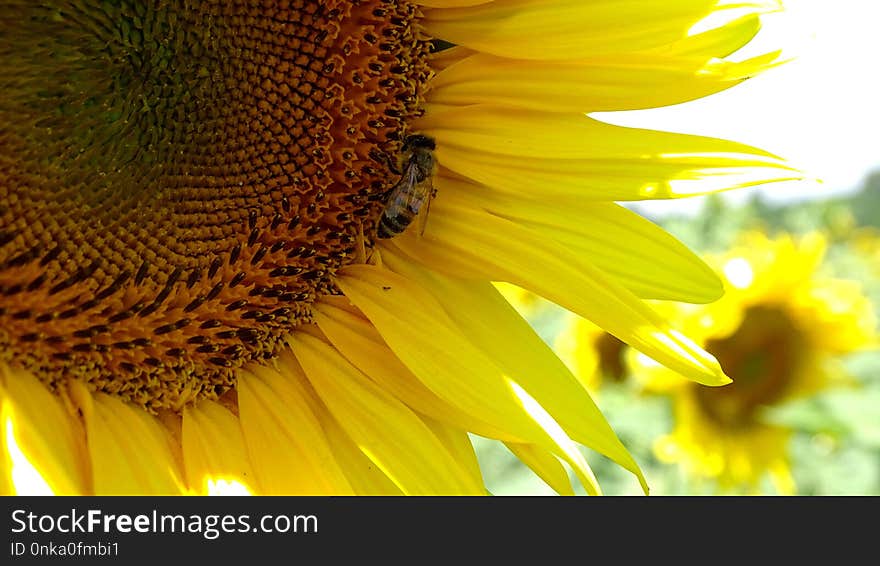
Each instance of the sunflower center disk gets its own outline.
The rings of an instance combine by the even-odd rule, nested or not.
[[[0,359],[31,369],[52,388],[72,378],[150,408],[178,408],[190,399],[218,396],[234,384],[234,367],[275,355],[281,336],[310,317],[310,305],[317,295],[335,292],[330,276],[352,258],[359,233],[371,234],[381,208],[381,198],[394,179],[383,156],[397,153],[408,121],[418,114],[423,87],[429,78],[427,41],[418,35],[415,8],[403,2],[330,0],[250,3],[74,0],[57,9],[27,1],[5,6],[0,43]]]
[[[735,333],[726,338],[709,341],[705,348],[714,355],[734,382],[721,388],[700,387],[696,389],[699,405],[706,415],[723,425],[746,427],[755,423],[755,413],[762,406],[771,405],[786,395],[799,370],[798,361],[804,358],[806,346],[803,334],[793,322],[788,314],[778,308],[761,306],[748,309],[741,324]]]

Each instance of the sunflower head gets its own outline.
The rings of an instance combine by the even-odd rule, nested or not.
[[[717,275],[678,241],[615,201],[674,198],[801,176],[772,153],[731,141],[612,126],[584,114],[676,104],[727,89],[778,63],[778,53],[730,57],[758,33],[761,14],[779,8],[774,1],[729,2],[722,0],[583,2],[576,0],[421,0],[190,2],[72,0],[64,3],[8,2],[0,26],[0,392],[5,480],[31,465],[53,491],[69,493],[204,492],[231,485],[262,493],[481,493],[485,491],[468,433],[502,441],[559,493],[573,493],[568,468],[590,494],[600,491],[579,446],[588,446],[644,478],[581,384],[495,289],[493,282],[512,283],[591,320],[610,334],[702,384],[728,382],[715,359],[649,308],[642,299],[708,302],[723,291]]]
[[[73,379],[151,409],[179,408],[188,401],[217,397],[234,385],[235,367],[276,356],[282,336],[311,318],[311,305],[318,296],[335,293],[332,275],[355,255],[357,238],[373,234],[383,196],[393,177],[386,157],[397,154],[410,122],[422,112],[422,96],[431,71],[426,58],[431,46],[414,23],[418,8],[410,3],[261,2],[231,6],[200,0],[172,10],[160,2],[98,2],[82,0],[61,7],[23,1],[4,8],[7,23],[0,39],[3,141],[0,270],[0,346],[12,363],[29,369],[54,390]]]

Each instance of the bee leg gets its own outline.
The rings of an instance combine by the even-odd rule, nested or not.
[[[417,220],[418,224],[418,233],[419,237],[423,236],[426,228],[431,204],[437,193],[437,189],[433,187],[427,199],[427,202],[421,208],[418,214]]]
[[[376,161],[383,162],[393,174],[397,175],[401,175],[402,173],[397,164],[387,153],[378,151],[371,155]]]

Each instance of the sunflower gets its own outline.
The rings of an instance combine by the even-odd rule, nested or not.
[[[791,476],[787,450],[793,429],[773,422],[772,410],[838,385],[855,384],[841,368],[841,356],[876,345],[876,322],[872,306],[857,281],[833,278],[822,273],[826,236],[816,232],[798,238],[784,233],[772,239],[762,233],[749,231],[724,255],[711,259],[724,276],[727,291],[722,299],[710,305],[666,306],[666,311],[702,346],[716,357],[733,382],[723,388],[708,388],[694,385],[634,352],[630,355],[632,373],[651,391],[673,396],[674,430],[656,441],[655,452],[662,461],[679,463],[696,478],[714,479],[722,490],[755,490],[768,475],[779,493],[791,493],[796,489]]]
[[[606,381],[619,383],[625,381],[628,376],[625,355],[627,345],[616,337],[584,318],[568,313],[565,327],[554,339],[554,349],[576,377],[595,395]]]
[[[73,0],[65,3],[14,1],[3,5],[0,70],[0,333],[4,491],[61,493],[482,494],[485,490],[469,434],[502,441],[560,494],[574,492],[566,465],[590,494],[600,491],[578,446],[590,447],[642,478],[637,466],[578,381],[491,284],[508,281],[566,307],[684,375],[711,386],[728,382],[715,360],[667,324],[642,301],[649,298],[706,302],[723,290],[715,274],[671,236],[613,201],[673,198],[800,176],[780,159],[757,148],[721,140],[612,126],[588,117],[585,112],[647,108],[699,98],[735,85],[778,62],[778,52],[737,60],[731,56],[759,31],[761,14],[778,8],[777,2],[697,0],[496,0],[335,0],[154,2]]]

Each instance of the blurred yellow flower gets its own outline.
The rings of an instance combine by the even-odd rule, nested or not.
[[[717,358],[734,382],[721,388],[708,388],[691,384],[638,352],[627,352],[634,375],[648,391],[671,394],[674,400],[674,431],[655,442],[655,453],[662,461],[677,462],[696,477],[716,478],[721,489],[754,489],[767,472],[781,494],[795,491],[786,450],[792,431],[765,420],[767,409],[848,381],[838,356],[874,345],[876,322],[872,307],[857,281],[830,278],[821,271],[827,241],[817,232],[800,238],[784,235],[771,239],[759,232],[746,233],[735,247],[711,261],[723,275],[727,294],[718,302],[705,306],[665,304],[658,307]]]
[[[880,281],[880,229],[873,227],[859,227],[852,235],[849,241],[852,248],[864,262],[869,273],[870,280],[875,282]]]
[[[627,350],[626,344],[588,320],[568,312],[565,328],[557,335],[553,348],[574,374],[594,395],[599,393],[603,384],[607,382],[623,382],[627,377],[628,371],[625,354]]]

